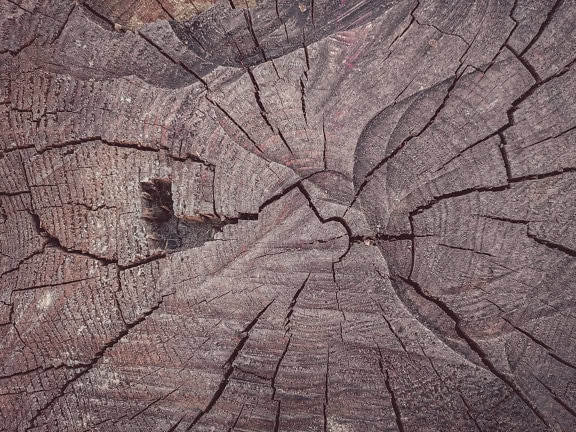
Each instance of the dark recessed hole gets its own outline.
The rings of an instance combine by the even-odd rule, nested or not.
[[[143,218],[146,226],[150,249],[172,252],[201,246],[206,242],[212,240],[217,232],[221,231],[222,221],[202,215],[196,215],[193,220],[185,220],[174,216],[171,183],[169,179],[164,178],[141,182]]]

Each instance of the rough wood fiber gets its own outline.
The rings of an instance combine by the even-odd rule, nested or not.
[[[576,70],[576,3],[572,0],[407,0],[103,0],[0,0],[0,430],[25,432],[136,431],[313,431],[336,432],[395,431],[576,431]]]

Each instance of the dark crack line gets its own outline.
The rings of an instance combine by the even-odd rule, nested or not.
[[[327,138],[326,134],[324,117],[323,115],[322,122],[323,144],[323,170],[326,171],[327,169],[327,161],[326,157],[327,147]]]
[[[539,238],[527,231],[527,236],[536,242],[545,246],[552,249],[558,250],[569,256],[576,258],[576,250],[567,247],[550,241]]]
[[[26,13],[33,15],[37,11],[33,11],[29,10],[17,3],[13,0],[5,0],[9,3]]]
[[[269,161],[262,150],[256,142],[240,124],[225,110],[223,108],[219,103],[212,99],[206,94],[206,99],[221,112],[243,133],[246,138],[250,141],[265,160]]]
[[[422,212],[431,208],[440,202],[448,199],[453,198],[464,196],[472,193],[479,192],[493,192],[502,191],[508,189],[509,185],[504,186],[484,187],[476,187],[468,188],[457,191],[444,194],[434,197],[426,203],[422,205],[411,211],[410,210],[409,217],[411,218],[416,215]],[[414,235],[412,230],[412,238],[419,236]]]
[[[514,392],[536,416],[548,427],[550,427],[546,417],[534,403],[527,397],[519,386],[514,381],[510,376],[498,370],[477,342],[462,328],[459,316],[442,300],[425,292],[418,283],[408,278],[397,276],[407,284],[413,288],[415,292],[423,298],[437,305],[454,323],[454,328],[459,337],[469,346],[469,348],[477,354],[482,362],[490,372]]]
[[[576,129],[576,125],[557,134],[537,141],[527,146],[522,148],[522,150],[538,145],[549,140],[552,140],[561,137],[566,134]]]
[[[508,123],[496,131],[497,134],[505,132],[507,129],[516,124],[514,120],[514,113],[518,108],[520,104],[526,100],[536,92],[540,87],[553,80],[560,77],[569,72],[571,66],[576,60],[575,59],[558,72],[544,79],[539,82],[535,82],[532,86],[512,102],[510,107],[506,113],[508,119]]]
[[[65,247],[61,244],[59,239],[51,234],[41,226],[41,221],[39,215],[30,211],[28,211],[34,221],[35,228],[38,234],[43,237],[48,239],[48,244],[53,247],[55,247],[66,253],[78,255],[90,258],[95,260],[106,266],[107,265],[117,264],[117,261],[108,259],[80,250]]]
[[[256,316],[243,330],[244,335],[238,343],[224,365],[226,368],[223,378],[212,397],[204,409],[200,411],[192,421],[190,425],[185,431],[189,431],[201,420],[203,416],[209,413],[216,404],[224,392],[235,369],[234,363],[246,343],[249,338],[251,329],[257,324],[260,318],[274,301],[273,300],[265,306]]]
[[[94,17],[95,17],[98,23],[102,27],[107,30],[114,31],[116,27],[116,23],[115,23],[107,17],[99,12],[95,10],[95,9],[85,2],[84,1],[81,5],[82,8]],[[103,24],[108,24],[105,26],[101,25]]]
[[[419,1],[416,1],[416,4],[414,8],[409,12],[409,16],[411,17],[410,21],[408,24],[402,31],[399,35],[395,37],[393,41],[389,44],[388,49],[390,50],[395,43],[404,36],[405,33],[409,30],[412,25],[416,20],[414,14],[420,5]]]
[[[396,396],[391,386],[389,374],[388,370],[384,371],[382,363],[382,360],[379,360],[379,364],[381,371],[385,378],[385,385],[388,392],[390,396],[392,406],[394,411],[396,423],[399,431],[404,432],[404,428],[402,420],[402,416]]]
[[[328,429],[327,412],[327,408],[329,404],[329,384],[330,362],[330,347],[328,347],[327,354],[326,368],[325,377],[325,390],[323,408],[323,417],[324,431],[329,432]]]
[[[274,301],[273,300],[265,306],[247,326],[241,332],[245,334],[235,348],[228,359],[224,364],[232,368],[234,362],[247,341],[249,337],[249,333],[251,330],[257,323],[260,318]]]
[[[508,14],[509,18],[514,22],[514,25],[512,29],[506,39],[504,43],[501,47],[499,51],[501,51],[503,47],[507,44],[510,38],[519,25],[519,23],[514,16],[514,14],[518,5],[518,0],[514,0],[514,2]]]
[[[523,176],[513,177],[510,179],[510,183],[515,183],[533,180],[538,180],[556,176],[565,174],[566,173],[571,173],[576,172],[576,167],[569,167],[541,174],[536,174]]]
[[[134,150],[157,153],[161,150],[151,147],[143,146],[137,143],[127,143],[111,141],[105,140],[101,135],[95,135],[79,139],[65,141],[58,143],[50,145],[43,149],[37,151],[38,154],[41,154],[47,151],[57,149],[89,143],[96,142],[100,142],[106,145],[111,147],[132,149]]]
[[[77,3],[74,3],[64,22],[58,31],[51,40],[52,44],[56,42],[60,37],[64,31],[74,10],[76,9]]]
[[[291,184],[278,193],[272,196],[262,203],[259,207],[258,213],[260,213],[267,207],[275,202],[279,200],[293,190],[297,188],[301,185],[303,181],[308,179],[314,175],[323,171],[321,169],[320,171],[316,171],[302,178]]]
[[[484,255],[492,257],[494,257],[494,255],[489,253],[478,251],[474,249],[451,245],[446,244],[442,243],[438,243],[438,245],[444,247],[457,250],[467,251],[472,252],[476,254]]]
[[[0,51],[0,54],[5,54],[7,53],[14,57],[18,56],[24,49],[29,47],[34,44],[34,43],[38,38],[38,36],[34,36],[33,38],[26,42],[16,49],[9,49],[4,51]],[[17,110],[12,109],[15,111]]]
[[[197,73],[192,70],[189,66],[185,65],[182,61],[178,61],[171,57],[165,50],[155,43],[149,38],[140,32],[135,33],[158,51],[161,55],[170,61],[170,62],[179,67],[190,75],[196,80],[202,84],[207,91],[208,89],[208,85],[206,81]]]
[[[276,378],[279,371],[280,367],[289,348],[291,341],[291,335],[290,335],[285,345],[282,353],[276,365],[273,375],[271,379],[272,394],[271,398],[274,402],[276,400],[275,397],[277,391],[276,382]]]
[[[526,58],[515,51],[512,47],[507,44],[505,44],[505,46],[522,64],[529,72],[535,80],[537,82],[541,82],[542,80],[541,76],[538,73],[532,64],[531,64],[525,59]]]
[[[496,132],[492,134],[479,140],[467,146],[461,150],[447,161],[440,166],[439,168],[434,171],[434,175],[440,171],[450,164],[450,163],[459,158],[465,153],[469,151],[478,145],[483,143],[494,136],[498,135],[498,132]]]
[[[302,76],[299,81],[300,85],[301,101],[301,106],[306,126],[308,124],[307,112],[306,107],[306,94],[304,81]],[[323,126],[324,139],[325,141],[325,136],[324,123]]]
[[[423,347],[422,343],[419,343],[422,354],[427,358],[430,364],[432,369],[442,384],[449,392],[453,388],[447,384],[442,377],[438,371],[432,359],[426,352]],[[466,408],[466,412],[468,416],[474,423],[478,431],[483,432],[478,422],[475,417],[471,413],[471,408],[467,402],[460,389],[456,387],[455,390],[458,391],[460,400],[462,401]]]
[[[264,50],[261,45],[260,45],[258,40],[253,26],[252,17],[249,9],[245,9],[243,14],[249,31],[253,40],[256,49],[259,50],[263,61],[267,63],[268,59]]]
[[[215,171],[215,164],[199,156],[193,154],[189,154],[188,153],[186,157],[180,157],[172,155],[166,152],[166,156],[176,161],[184,162],[186,161],[190,161],[202,164],[203,165],[210,169],[211,171]]]
[[[124,330],[120,331],[117,336],[104,345],[102,349],[97,352],[89,363],[76,365],[75,368],[83,368],[80,372],[76,373],[73,377],[66,381],[58,393],[44,404],[34,415],[29,421],[29,424],[24,431],[28,431],[36,426],[36,422],[42,413],[47,410],[59,399],[64,396],[68,387],[93,369],[101,358],[103,358],[107,351],[112,348],[134,328],[144,321],[163,304],[164,298],[172,294],[166,294],[161,297],[157,304],[144,313],[137,319],[131,323],[127,324]]]
[[[520,224],[525,225],[529,223],[531,221],[526,220],[516,219],[503,217],[487,215],[477,214],[472,214],[472,216],[480,217],[493,220],[510,223],[513,224]]]
[[[378,242],[376,241],[388,242],[408,240],[412,240],[415,237],[430,237],[427,235],[415,236],[409,233],[405,233],[396,235],[382,234],[378,234],[375,236],[351,236],[351,243],[358,243],[373,242],[371,241]]]
[[[175,17],[169,12],[161,1],[162,0],[155,0],[156,2],[167,16],[173,21],[176,21]],[[193,6],[195,9],[195,6],[194,3],[191,3]]]
[[[182,422],[185,417],[185,415],[182,415],[178,421],[171,427],[166,431],[169,432],[174,432]]]
[[[419,132],[413,135],[410,135],[406,138],[388,155],[384,158],[374,167],[369,171],[355,193],[354,197],[349,206],[349,208],[353,206],[365,187],[366,187],[375,173],[391,159],[397,155],[410,141],[422,135],[435,121],[439,114],[445,106],[452,91],[462,75],[457,75],[451,78],[452,81],[442,101],[438,106],[428,122],[423,126]]]
[[[389,394],[392,407],[394,412],[396,424],[399,432],[405,432],[404,426],[402,420],[402,416],[400,408],[394,391],[390,382],[390,377],[388,369],[384,367],[383,360],[383,356],[380,347],[377,345],[378,350],[380,358],[378,359],[378,363],[380,371],[384,379],[385,386]]]
[[[324,402],[326,407],[329,403],[329,384],[330,364],[330,350],[328,347],[327,354],[326,368],[325,377],[325,392],[324,397],[325,395],[325,400]]]
[[[15,267],[0,274],[0,278],[11,273],[19,271],[21,266],[25,264],[29,260],[33,258],[34,256],[43,254],[47,246],[52,245],[52,242],[44,236],[40,235],[46,240],[42,245],[40,250],[36,250],[29,255],[19,260],[18,264]],[[16,259],[11,257],[9,258]]]
[[[151,407],[161,401],[167,398],[174,393],[179,390],[181,386],[179,386],[171,391],[165,395],[157,398],[148,404],[143,408],[133,415],[129,417],[129,420],[132,420],[137,417],[143,413]],[[119,421],[116,421],[112,423],[116,423]]]
[[[162,259],[166,257],[168,252],[164,251],[160,251],[160,252],[145,258],[139,259],[134,262],[130,264],[123,265],[117,264],[118,269],[121,270],[126,270],[130,269]]]
[[[280,367],[289,348],[291,341],[292,334],[291,323],[291,318],[293,311],[293,309],[301,293],[305,287],[310,277],[311,273],[308,273],[306,278],[298,290],[294,294],[290,303],[288,312],[286,316],[285,321],[286,333],[289,333],[288,339],[285,345],[282,353],[277,363],[271,380],[272,393],[271,400],[276,401],[275,396],[277,391],[276,384],[276,378],[279,371]],[[277,417],[274,430],[277,430],[278,424],[278,419]],[[280,401],[278,401],[278,410],[277,415],[279,417]]]
[[[538,31],[529,43],[522,51],[519,56],[525,55],[527,51],[531,49],[535,42],[537,42],[550,23],[553,18],[555,14],[562,4],[563,4],[564,0],[557,0],[553,6],[549,11],[545,19],[541,25]]]
[[[249,77],[254,89],[253,93],[255,97],[256,102],[260,110],[260,114],[263,119],[271,131],[276,134],[275,129],[268,118],[268,114],[266,109],[262,101],[260,94],[261,93],[259,85],[250,67],[246,67],[246,71]]]
[[[254,88],[254,93],[256,102],[259,108],[261,116],[271,131],[273,133],[279,136],[284,145],[292,155],[294,155],[293,151],[284,136],[280,129],[280,128],[273,126],[268,116],[268,113],[265,107],[261,98],[261,92],[260,87],[250,67],[246,67],[246,70]]]
[[[547,385],[537,377],[533,374],[532,375],[551,395],[554,400],[564,409],[570,414],[574,417],[576,418],[576,411],[560,398],[552,388]]]
[[[380,303],[375,301],[376,305],[377,304],[381,310],[381,315],[382,317],[385,321],[390,331],[394,336],[397,340],[406,354],[409,355],[409,354],[406,347],[404,343],[390,322],[385,315],[385,313],[384,309]],[[376,270],[379,274],[382,278],[382,276],[378,270]]]
[[[245,407],[245,403],[244,405],[243,403],[238,414],[234,422],[230,428],[229,427],[228,432],[232,432],[236,426],[240,418]]]
[[[553,350],[550,346],[543,342],[538,339],[534,336],[533,335],[512,323],[509,319],[508,319],[504,317],[502,319],[508,323],[509,325],[522,334],[527,337],[535,343],[543,348],[547,351],[553,351]]]
[[[419,22],[415,17],[415,21],[418,25],[423,26],[434,28],[436,30],[440,33],[447,36],[455,37],[459,39],[465,43],[468,48],[472,45],[468,42],[461,36],[453,33],[446,32],[442,30],[438,27],[432,24]]]
[[[553,358],[564,365],[572,369],[576,370],[576,365],[571,363],[564,359],[553,353],[549,352],[548,354]]]
[[[324,218],[313,203],[312,199],[310,195],[301,182],[297,182],[296,186],[304,196],[307,200],[311,209],[318,219],[323,223],[331,222],[333,221],[339,223],[344,228],[347,233],[348,237],[348,243],[347,248],[345,251],[333,265],[337,262],[341,262],[343,258],[347,255],[351,248],[352,242],[351,240],[353,236],[352,231],[347,222],[343,217],[335,216]]]
[[[13,289],[10,295],[20,292],[24,292],[33,290],[37,290],[46,288],[61,287],[67,287],[65,286],[76,284],[80,282],[89,281],[99,279],[99,276],[94,276],[96,277],[77,279],[65,282],[55,283],[50,283],[39,285],[35,285],[23,288],[19,288]]]
[[[34,373],[40,374],[49,371],[53,370],[66,369],[78,369],[84,367],[83,365],[71,365],[61,364],[57,366],[38,366],[35,368],[29,370],[16,372],[9,374],[0,376],[0,380],[4,380],[28,375]],[[42,389],[38,391],[43,391]]]
[[[290,326],[292,313],[293,315],[294,308],[300,295],[304,289],[310,277],[311,273],[309,273],[305,279],[299,289],[295,292],[289,305],[287,314],[284,323],[288,333],[292,330]]]
[[[573,364],[556,354],[554,349],[527,331],[515,325],[509,320],[507,318],[503,318],[509,325],[522,334],[531,340],[531,341],[545,349],[548,355],[557,361],[572,369],[576,370],[576,365]]]
[[[274,427],[273,431],[275,432],[279,432],[280,421],[280,417],[281,401],[277,401],[277,407],[276,411]]]
[[[518,0],[514,0],[514,2],[508,16],[515,23],[504,42],[500,47],[497,53],[493,58],[490,63],[491,64],[493,63],[497,56],[501,54],[504,48],[507,48],[523,65],[529,72],[532,75],[536,82],[540,82],[542,80],[541,78],[535,69],[521,54],[517,52],[509,45],[509,41],[512,36],[518,27],[519,23],[513,16],[518,4]]]
[[[510,163],[508,155],[506,150],[506,146],[507,142],[505,137],[503,133],[498,131],[498,135],[500,139],[500,142],[498,146],[503,162],[505,169],[508,182],[512,179],[512,172]]]

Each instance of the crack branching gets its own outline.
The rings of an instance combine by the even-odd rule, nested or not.
[[[541,82],[542,80],[541,76],[538,73],[532,64],[529,63],[524,56],[520,55],[516,50],[507,44],[503,45],[515,56],[530,73],[536,82]]]
[[[43,237],[48,239],[46,246],[54,247],[66,253],[78,255],[90,258],[95,260],[99,262],[103,265],[117,264],[117,261],[104,258],[100,256],[84,251],[65,247],[61,244],[59,239],[51,234],[41,226],[41,221],[39,215],[30,211],[28,211],[34,222],[35,229],[39,235]]]
[[[59,399],[64,396],[68,387],[93,369],[104,356],[108,350],[112,348],[134,328],[143,322],[155,311],[161,307],[166,297],[173,294],[164,294],[161,298],[155,305],[145,312],[138,318],[134,321],[125,325],[125,328],[117,334],[118,335],[108,342],[97,352],[94,355],[90,362],[76,365],[75,368],[82,369],[65,382],[58,393],[50,399],[40,408],[38,410],[30,420],[28,426],[24,431],[28,431],[36,426],[37,419]]]
[[[254,146],[263,158],[268,161],[264,153],[261,149],[256,142],[248,133],[229,113],[217,102],[211,98],[206,94],[206,99],[229,119],[243,134]]]
[[[352,231],[346,220],[342,217],[338,216],[333,216],[326,218],[322,216],[314,204],[310,195],[301,182],[297,182],[296,186],[304,196],[307,200],[311,209],[316,216],[322,223],[335,222],[339,223],[345,230],[347,234],[348,238],[348,242],[346,250],[342,254],[337,260],[332,263],[332,268],[334,276],[334,282],[335,280],[335,272],[334,267],[336,263],[340,263],[350,251],[352,245],[352,241],[353,235]]]
[[[416,1],[415,4],[414,8],[409,12],[410,20],[410,21],[407,25],[401,32],[401,33],[396,36],[389,45],[388,48],[390,50],[394,44],[404,36],[406,32],[410,29],[412,25],[416,20],[415,16],[414,14],[420,5],[419,1]]]
[[[246,70],[253,86],[254,90],[255,99],[260,111],[261,116],[271,131],[273,133],[279,136],[284,145],[293,156],[293,151],[279,128],[272,125],[272,124],[268,116],[268,113],[265,107],[261,98],[261,90],[259,85],[250,67],[246,67]]]
[[[244,9],[244,17],[246,21],[247,26],[253,40],[255,47],[260,53],[261,57],[264,62],[268,61],[265,51],[259,42],[255,32],[252,20],[252,17],[249,9]]]
[[[415,134],[411,134],[406,138],[391,152],[370,170],[366,175],[363,181],[358,188],[349,206],[352,207],[364,189],[378,170],[399,153],[409,142],[423,134],[435,121],[442,110],[445,106],[453,89],[462,75],[460,74],[450,78],[452,81],[446,92],[446,93],[441,103],[437,107],[434,113],[425,125]]]
[[[273,300],[265,306],[248,325],[244,328],[242,332],[244,335],[237,344],[224,365],[226,369],[225,370],[224,375],[218,387],[210,400],[204,409],[199,412],[185,431],[189,431],[201,420],[204,415],[208,414],[218,401],[224,392],[235,369],[234,363],[246,343],[249,338],[251,329],[256,325],[260,318],[275,300]]]
[[[526,395],[514,380],[509,375],[499,371],[477,342],[462,328],[460,318],[443,300],[424,291],[416,281],[398,275],[398,278],[414,289],[415,292],[423,298],[437,305],[454,323],[454,328],[457,334],[469,347],[473,351],[477,354],[482,362],[490,372],[514,392],[526,405],[534,414],[538,418],[548,427],[550,426],[544,414]]]
[[[554,400],[565,410],[574,417],[576,418],[576,410],[569,405],[559,397],[553,389],[547,385],[537,377],[533,374],[532,375],[551,395]]]

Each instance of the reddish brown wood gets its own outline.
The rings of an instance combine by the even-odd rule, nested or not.
[[[140,0],[136,1],[0,0],[0,429],[7,431],[313,431],[336,432],[395,431],[576,431],[576,283],[576,71],[576,3],[572,0],[383,1],[369,0]]]

